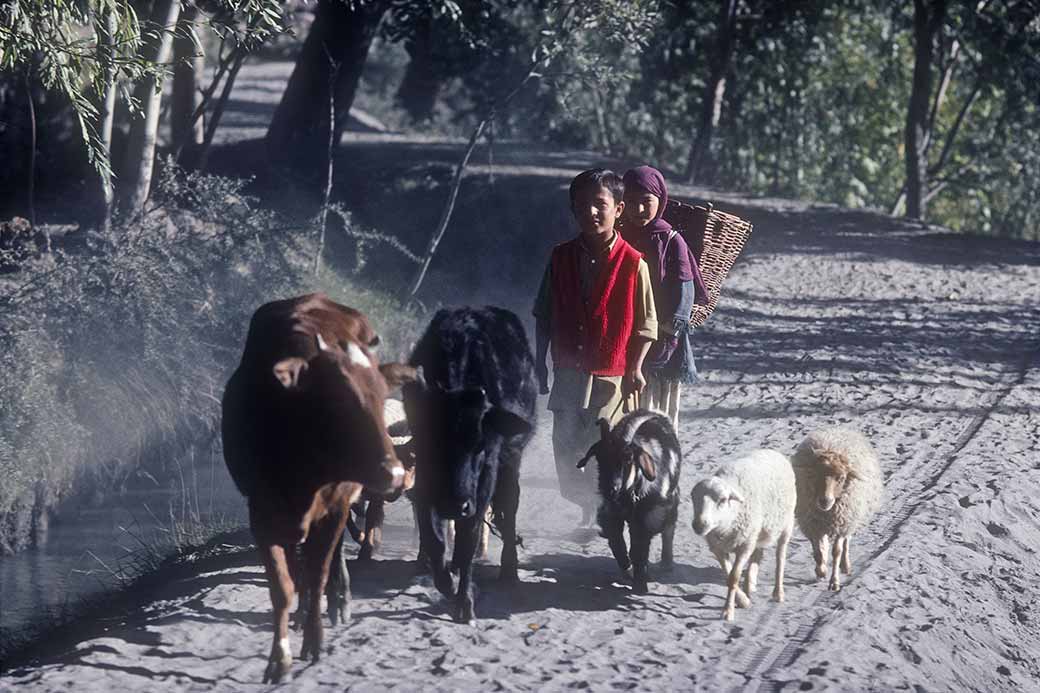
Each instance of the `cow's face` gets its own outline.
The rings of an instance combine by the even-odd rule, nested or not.
[[[477,511],[481,492],[490,493],[493,488],[495,469],[486,462],[497,459],[503,439],[530,431],[530,424],[514,414],[491,404],[483,388],[468,388],[449,390],[434,386],[428,387],[418,382],[404,386],[404,401],[412,436],[412,443],[417,461],[417,485],[421,493],[432,502],[439,515],[448,519],[469,518]]]
[[[352,335],[335,335],[339,338],[332,341],[319,333],[316,337],[318,353],[309,363],[307,383],[311,395],[322,399],[335,418],[325,430],[335,454],[349,457],[358,481],[378,492],[391,492],[401,487],[405,479],[405,470],[395,453],[393,445],[385,429],[384,416],[384,403],[388,393],[388,384],[368,343],[361,342]],[[374,335],[368,327],[360,333],[372,333],[369,342],[375,342]]]

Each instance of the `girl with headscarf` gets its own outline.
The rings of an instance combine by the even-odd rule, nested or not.
[[[696,259],[683,238],[663,217],[668,201],[667,187],[663,175],[656,169],[649,166],[639,166],[625,173],[623,180],[625,186],[622,236],[642,254],[649,268],[659,323],[659,337],[644,362],[644,370],[647,382],[644,406],[663,412],[677,428],[681,385],[696,382],[697,374],[690,339],[690,319],[693,304],[707,304],[708,296]]]

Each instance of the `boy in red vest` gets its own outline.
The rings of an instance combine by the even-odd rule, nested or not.
[[[596,422],[601,416],[613,425],[624,413],[621,402],[634,392],[641,392],[645,385],[642,363],[658,331],[657,320],[648,267],[640,255],[614,229],[624,209],[622,179],[610,170],[594,169],[579,174],[570,185],[571,210],[581,231],[578,237],[554,247],[533,311],[536,321],[536,367],[542,394],[550,393],[548,407],[553,413],[553,449],[562,496],[582,508],[582,525],[591,525],[598,502],[594,475],[576,469],[577,462],[600,436]],[[554,371],[553,386],[549,393],[546,357],[551,347]]]

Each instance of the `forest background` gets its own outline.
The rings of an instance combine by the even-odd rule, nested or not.
[[[0,17],[0,220],[19,216],[0,230],[0,311],[0,409],[0,550],[11,551],[42,541],[53,508],[75,496],[124,487],[132,478],[181,478],[185,456],[215,444],[222,380],[241,345],[237,328],[261,299],[322,287],[390,324],[389,347],[403,350],[415,328],[402,309],[416,292],[448,220],[466,165],[477,143],[534,142],[656,164],[673,179],[712,188],[870,208],[971,233],[1040,240],[1040,3],[1035,0],[792,1],[723,0],[707,3],[652,0],[320,0],[317,4],[268,0],[3,0]],[[453,175],[421,183],[446,204],[425,256],[378,229],[361,229],[330,192],[334,154],[344,130],[361,127],[469,141]],[[243,63],[291,58],[296,65],[261,143],[263,167],[219,147],[221,120]],[[384,248],[410,265],[384,283],[356,280],[371,249]],[[325,255],[325,229],[331,223],[355,240],[350,264]],[[177,522],[202,515],[197,497],[182,504]]]

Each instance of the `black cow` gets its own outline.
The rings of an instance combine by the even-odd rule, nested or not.
[[[466,308],[439,311],[414,350],[409,364],[420,368],[426,380],[409,383],[402,391],[417,465],[414,493],[422,549],[439,590],[447,596],[457,598],[453,616],[457,622],[475,623],[471,567],[486,510],[491,503],[494,521],[503,538],[500,579],[510,583],[518,580],[516,517],[519,501],[519,471],[523,449],[533,435],[537,389],[533,359],[527,337],[518,316],[506,310],[490,306],[482,309]],[[450,568],[445,555],[445,521],[455,520],[455,548]]]

